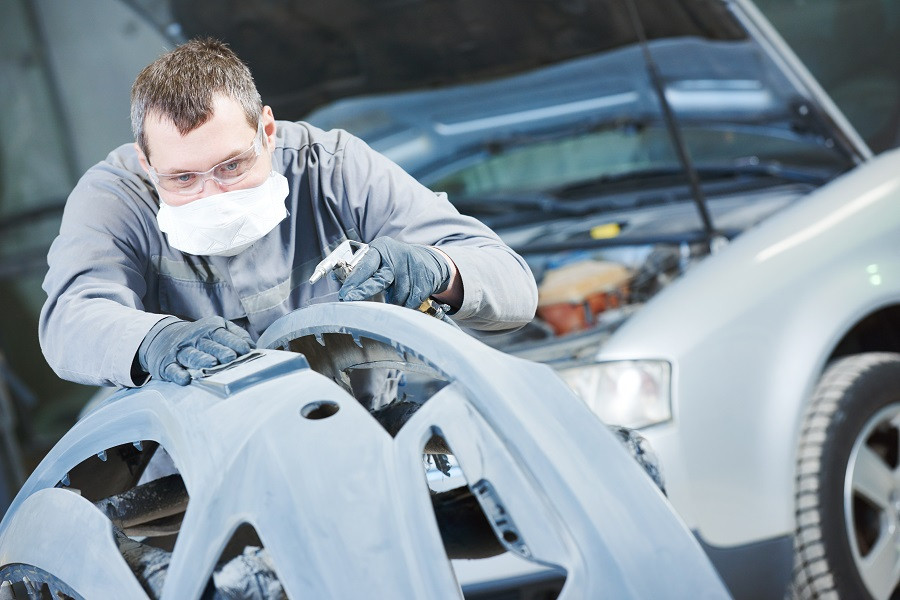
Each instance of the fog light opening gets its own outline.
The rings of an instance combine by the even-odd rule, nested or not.
[[[486,569],[508,569],[521,570],[525,564],[540,569],[527,583],[512,582],[509,588],[491,589],[488,596],[476,591],[462,590],[467,600],[478,600],[495,597],[502,592],[517,593],[550,600],[559,596],[565,583],[567,574],[562,567],[549,567],[532,560],[532,553],[516,524],[515,519],[492,484],[485,479],[469,483],[448,442],[436,428],[422,452],[427,453],[443,448],[448,454],[426,455],[426,473],[436,520],[446,552],[458,580],[466,581],[465,571],[482,572]]]

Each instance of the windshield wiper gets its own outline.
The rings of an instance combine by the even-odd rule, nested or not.
[[[789,165],[775,161],[745,161],[694,164],[694,170],[699,179],[705,183],[714,180],[746,176],[757,177],[769,177],[792,182],[822,185],[834,177],[834,169],[793,165]],[[613,185],[639,181],[643,184],[650,179],[663,179],[684,175],[683,169],[674,167],[656,167],[652,168],[603,175],[594,179],[580,182],[555,189],[552,193],[554,197],[560,198],[599,193]]]
[[[511,192],[502,194],[491,194],[458,198],[451,200],[455,207],[463,212],[483,214],[502,214],[517,209],[537,210],[545,213],[560,214],[572,213],[577,215],[582,212],[580,208],[568,202],[561,200],[555,194],[536,192]]]
[[[580,216],[608,210],[625,210],[653,205],[684,201],[688,199],[678,188],[683,189],[683,170],[677,167],[648,169],[608,175],[543,192],[508,192],[500,194],[455,198],[451,201],[461,211],[500,219],[495,224],[508,225],[521,219],[525,222],[544,218],[548,214],[556,216]],[[694,165],[698,176],[706,185],[727,180],[772,178],[786,182],[818,186],[830,180],[835,174],[829,169],[790,165],[774,162],[741,162],[737,163],[706,164]],[[641,183],[634,189],[624,189],[620,184]],[[646,181],[657,178],[659,186],[647,186]],[[677,177],[678,181],[663,181]]]

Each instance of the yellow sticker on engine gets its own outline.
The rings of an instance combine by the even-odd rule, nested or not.
[[[593,239],[607,239],[617,237],[622,229],[618,223],[607,223],[590,228],[590,237]]]

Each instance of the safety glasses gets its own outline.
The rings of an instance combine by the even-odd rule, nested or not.
[[[151,180],[162,189],[175,194],[187,196],[196,194],[201,192],[207,180],[212,179],[222,185],[232,185],[244,180],[255,165],[262,152],[264,134],[262,118],[258,124],[257,132],[251,147],[237,155],[222,162],[203,172],[185,172],[170,174],[160,174],[151,165],[148,170]]]

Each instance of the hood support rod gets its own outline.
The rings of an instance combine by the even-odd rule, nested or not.
[[[706,242],[710,252],[719,247],[724,239],[715,230],[709,210],[707,201],[699,182],[699,177],[690,156],[674,113],[666,97],[659,70],[650,50],[645,31],[634,0],[625,0],[634,29],[642,50],[648,74],[662,109],[663,117],[679,159],[687,174],[692,196],[700,216],[706,237]]]

